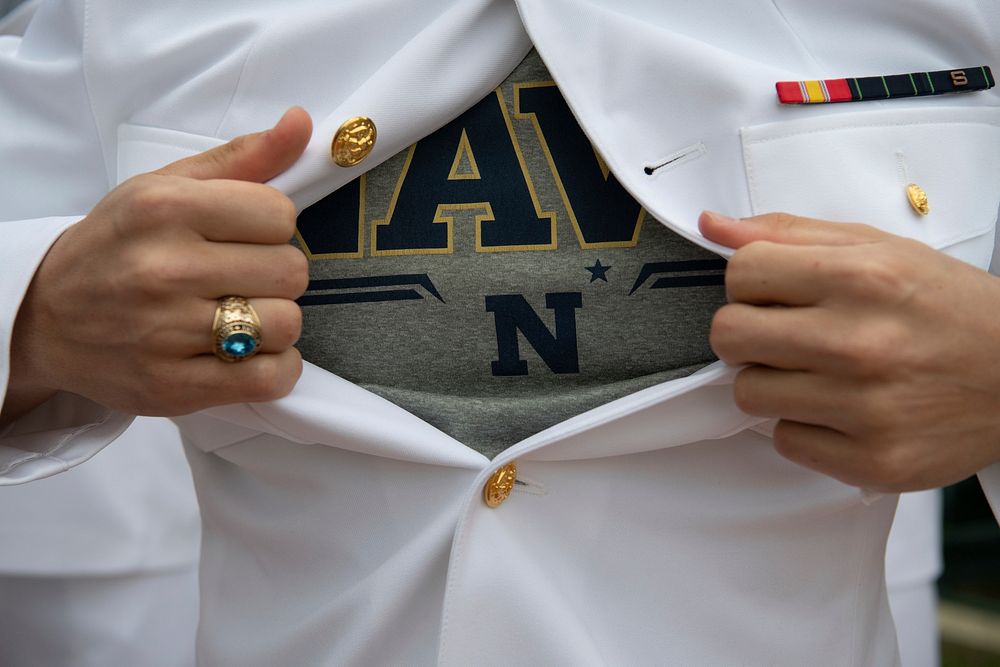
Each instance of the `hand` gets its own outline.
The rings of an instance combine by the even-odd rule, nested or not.
[[[178,415],[219,404],[276,399],[290,392],[301,372],[301,358],[294,346],[301,329],[301,313],[295,301],[308,284],[308,264],[302,253],[288,244],[296,226],[296,208],[285,195],[263,183],[289,168],[303,152],[311,133],[311,119],[302,109],[291,108],[272,130],[240,137],[226,144],[124,182],[102,199],[88,216],[69,229],[54,244],[37,271],[17,317],[12,344],[11,379],[2,417],[7,422],[61,390],[76,393],[106,406],[133,414]],[[213,356],[212,323],[218,297],[233,294],[248,297],[263,324],[261,354],[240,363],[226,363]]]
[[[737,376],[734,388],[736,403],[749,414],[780,418],[773,436],[777,451],[786,458],[852,485],[880,491],[907,491],[953,484],[1000,459],[1000,278],[918,243],[859,224],[840,224],[775,213],[737,221],[706,212],[700,219],[701,232],[710,240],[738,249],[727,266],[726,284],[730,302],[716,313],[711,332],[711,345],[718,356],[730,364],[751,364]]]

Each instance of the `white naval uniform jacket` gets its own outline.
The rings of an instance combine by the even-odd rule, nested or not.
[[[726,253],[697,234],[696,217],[704,207],[740,216],[776,210],[836,220],[863,221],[924,242],[985,269],[991,263],[1000,191],[1000,96],[991,92],[867,103],[786,107],[776,104],[773,82],[1000,65],[1000,7],[992,0],[874,0],[681,3],[661,0],[398,0],[154,3],[68,0],[43,6],[20,44],[0,44],[0,118],[5,123],[3,188],[33,191],[43,203],[3,224],[2,339],[6,347],[21,294],[49,244],[116,182],[270,124],[291,104],[303,104],[316,119],[313,141],[297,164],[272,182],[303,208],[448,122],[500,83],[534,43],[586,133],[620,181],[655,218],[702,246]],[[761,420],[739,412],[730,395],[734,369],[715,363],[694,375],[651,387],[553,426],[518,443],[491,461],[393,404],[310,364],[291,395],[276,402],[227,406],[180,418],[203,514],[201,662],[206,665],[642,665],[892,665],[897,653],[883,583],[884,544],[895,503],[798,467],[775,454]],[[17,422],[0,442],[5,480],[26,481],[76,465],[116,436],[131,418],[64,395]],[[358,167],[339,168],[329,158],[330,139],[343,121],[358,114],[373,118],[380,133],[372,155]],[[493,510],[482,501],[483,485],[498,466],[517,460],[520,485]],[[927,190],[933,212],[923,219],[910,211],[904,188],[911,180]],[[996,510],[1000,475],[995,466],[980,475]]]
[[[120,583],[116,576],[194,569],[198,561],[200,534],[199,515],[189,469],[174,425],[164,419],[138,418],[116,443],[86,466],[77,467],[70,473],[53,477],[42,483],[0,488],[0,577],[99,577],[101,581]],[[37,194],[51,185],[38,164],[28,172],[40,181],[30,191],[0,183],[0,220],[9,220],[17,206],[17,217],[45,214],[54,200]],[[13,51],[39,2],[31,0],[0,20],[0,70],[8,68]],[[17,114],[6,106],[8,94],[18,90],[6,81],[0,88],[0,120],[4,124],[0,141],[0,182],[8,180],[12,172],[20,167],[10,157],[12,134],[16,134]],[[0,253],[0,292],[24,288],[20,278],[11,279],[20,259]],[[0,340],[7,341],[10,312],[0,314]],[[1,610],[15,609],[18,602],[7,597],[0,600]],[[0,629],[0,644],[8,649],[10,640]]]

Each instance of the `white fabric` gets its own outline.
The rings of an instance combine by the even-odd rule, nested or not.
[[[939,490],[901,494],[886,548],[886,578],[889,603],[893,618],[903,667],[936,667],[939,663],[939,635],[937,625],[937,604],[936,581],[943,571],[942,536],[942,494]]]
[[[0,573],[24,576],[104,576],[197,566],[200,536],[199,515],[190,473],[175,426],[165,419],[139,418],[123,436],[86,465],[75,467],[61,475],[26,485],[0,487]],[[0,607],[9,602],[0,598]]]
[[[936,587],[931,581],[920,584],[889,588],[889,600],[897,633],[902,667],[938,667],[940,663],[940,644],[937,617],[937,594]]]
[[[936,581],[943,571],[942,534],[942,495],[939,489],[900,495],[896,514],[887,544],[886,555],[886,579],[890,590],[916,586]]]
[[[38,485],[0,489],[0,573],[57,576],[103,575],[193,566],[197,563],[200,531],[194,493],[175,427],[164,420],[140,420],[121,442],[89,465]],[[25,2],[0,23],[0,116],[8,127],[0,141],[4,177],[0,181],[0,221],[33,216],[31,221],[1,222],[3,280],[0,285],[0,349],[5,360],[14,315],[40,259],[63,231],[89,209],[106,187],[87,114],[61,108],[53,96],[34,94],[36,81],[55,83],[57,94],[82,100],[83,84],[75,67],[66,67],[62,56],[79,51],[74,40],[42,40],[47,46],[34,48],[40,41],[22,38],[41,2]],[[64,394],[7,429],[0,445],[0,485],[12,484],[78,466],[126,428],[131,418]],[[9,368],[0,363],[0,395],[5,393]],[[54,17],[51,6],[43,11]]]
[[[0,663],[7,667],[194,667],[197,614],[197,568],[189,567],[155,573],[127,574],[104,577],[44,577],[0,576]]]
[[[732,370],[718,364],[693,377],[648,389],[565,422],[517,444],[492,463],[402,409],[311,365],[289,397],[269,404],[228,406],[180,419],[205,520],[199,657],[205,665],[336,664],[893,664],[897,658],[883,577],[884,545],[895,505],[893,497],[874,498],[782,460],[730,399]],[[654,217],[705,247],[694,223],[702,207],[742,216],[755,212],[754,202],[811,206],[811,214],[831,218],[846,201],[864,221],[917,237],[930,225],[960,233],[928,232],[946,251],[987,266],[1000,191],[998,91],[930,99],[788,108],[774,103],[775,80],[890,73],[1000,63],[1000,7],[990,0],[930,0],[919,5],[863,0],[823,3],[787,0],[769,5],[651,0],[487,0],[129,3],[68,1],[42,5],[21,44],[0,41],[0,118],[17,118],[19,132],[3,134],[2,155],[39,167],[15,173],[0,188],[20,195],[7,216],[80,215],[125,173],[156,167],[172,156],[270,125],[290,104],[303,104],[316,119],[316,134],[301,161],[272,182],[304,207],[453,118],[499,83],[528,50],[531,37],[585,131],[620,180]],[[361,114],[376,119],[380,140],[364,165],[341,170],[327,157],[331,135],[344,119]],[[524,484],[497,510],[486,509],[479,494],[494,465],[518,459]],[[910,173],[934,183],[932,216],[920,220],[902,206],[897,146]],[[1,259],[23,285],[46,244],[34,242],[33,253]],[[746,156],[755,164],[797,164],[796,188],[758,168],[750,185]],[[859,131],[866,113],[887,123],[888,143]],[[0,293],[0,324],[8,332],[18,292]],[[643,167],[686,151],[694,157],[648,177]],[[4,236],[35,237],[31,221],[9,223]],[[53,437],[41,432],[17,445],[47,450]],[[982,476],[988,493],[1000,491],[1000,481]],[[839,189],[846,180],[864,185],[858,193]]]

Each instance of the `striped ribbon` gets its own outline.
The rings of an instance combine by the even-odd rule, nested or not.
[[[973,68],[854,78],[776,82],[776,88],[780,104],[817,104],[839,102],[849,102],[914,97],[984,90],[994,87],[995,83],[990,67],[985,65]]]

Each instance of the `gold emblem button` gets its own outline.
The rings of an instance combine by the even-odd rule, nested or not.
[[[908,199],[911,206],[919,215],[927,215],[930,209],[926,192],[921,187],[911,182],[906,189]]]
[[[349,167],[357,165],[369,155],[375,144],[377,136],[377,132],[374,122],[366,117],[354,117],[342,124],[335,134],[332,143],[331,150],[332,158],[337,165],[344,167]]]
[[[495,508],[502,504],[510,495],[514,487],[517,475],[517,469],[516,464],[512,462],[498,469],[494,473],[486,483],[484,489],[484,501],[490,508]]]

